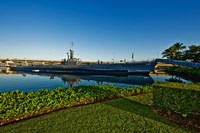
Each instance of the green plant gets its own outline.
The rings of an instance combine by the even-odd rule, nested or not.
[[[156,89],[153,89],[153,99],[154,105],[162,109],[165,109],[169,111],[173,111],[181,114],[184,116],[190,115],[188,114],[200,115],[200,86],[197,84],[190,84],[172,83],[157,83],[152,86]]]
[[[185,133],[191,132],[182,128],[176,125],[154,113],[151,108],[152,100],[152,93],[148,93],[148,94],[133,96],[111,100],[85,106],[71,108],[58,111],[32,119],[27,120],[3,126],[0,126],[0,132],[5,133],[14,133],[39,132],[37,133],[44,132],[57,132],[61,133],[63,132],[72,133],[76,132],[80,133],[101,132],[118,132],[122,133],[137,132],[157,132],[168,133],[166,132],[175,133]]]
[[[101,85],[99,86],[81,86],[69,88],[63,89],[65,88],[58,88],[51,90],[46,89],[44,90],[40,90],[36,92],[29,92],[27,93],[21,92],[17,90],[10,92],[8,92],[0,93],[0,124],[3,124],[8,122],[15,121],[22,119],[40,114],[46,113],[55,110],[63,108],[75,106],[76,105],[92,103],[106,99],[124,96],[129,96],[137,93],[148,92],[149,88],[142,89],[141,87],[137,88],[122,88],[111,85]]]

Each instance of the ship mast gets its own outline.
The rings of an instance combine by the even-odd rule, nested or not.
[[[72,41],[71,45],[70,54],[70,59],[74,59],[74,54],[73,45],[74,45]]]
[[[71,51],[67,52],[67,56],[68,58],[66,62],[66,65],[75,65],[79,63],[80,63],[80,59],[78,58],[74,58],[74,52],[73,47],[74,45],[72,41],[71,45],[70,50]]]

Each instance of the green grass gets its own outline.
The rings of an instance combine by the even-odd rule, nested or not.
[[[34,118],[12,124],[0,127],[0,132],[5,133],[9,132],[14,133],[21,132],[19,133],[30,132],[53,132],[51,133],[60,132],[70,132],[68,133],[77,132],[81,132],[85,133],[90,132],[127,132],[169,132],[176,133],[188,132],[173,124],[154,113],[151,109],[152,101],[152,93],[147,94],[116,99],[109,101],[92,104],[78,107],[71,108],[55,112],[49,114]]]

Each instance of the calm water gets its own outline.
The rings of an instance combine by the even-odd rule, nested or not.
[[[40,89],[44,89],[48,88],[49,89],[53,89],[58,87],[67,88],[71,86],[89,85],[110,84],[111,84],[122,87],[127,87],[144,85],[148,85],[158,81],[160,81],[164,82],[170,80],[176,80],[181,82],[190,83],[192,82],[185,80],[178,77],[166,75],[160,75],[140,76],[125,76],[119,77],[121,76],[115,77],[117,76],[87,75],[59,75],[49,74],[29,73],[0,73],[0,92],[7,92],[9,91],[18,89],[18,90],[26,92],[31,91],[35,91]]]

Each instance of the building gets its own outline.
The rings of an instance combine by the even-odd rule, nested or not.
[[[26,61],[22,62],[24,61],[21,62],[21,61],[17,63],[17,66],[28,66],[28,62]]]
[[[40,62],[34,62],[33,61],[32,66],[41,66],[46,64],[42,61]]]
[[[3,67],[9,67],[15,65],[14,62],[8,59],[1,62],[3,63],[0,63],[0,66]]]

